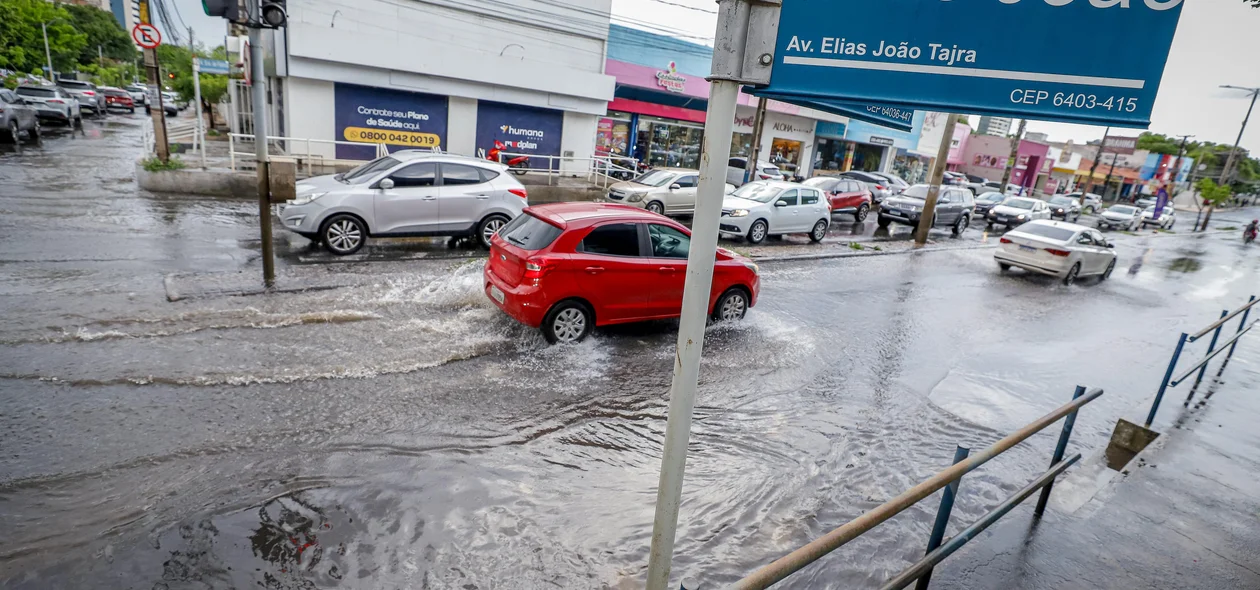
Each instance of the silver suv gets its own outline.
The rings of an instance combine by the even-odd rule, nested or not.
[[[521,183],[507,173],[508,166],[485,160],[462,156],[410,150],[402,150],[362,165],[344,174],[315,177],[299,182],[296,187],[296,198],[281,206],[279,216],[285,228],[324,245],[334,254],[347,255],[358,251],[369,237],[475,236],[483,247],[489,248],[490,238],[504,225],[522,212],[527,203],[527,191]]]
[[[106,103],[104,94],[99,91],[96,85],[90,82],[66,79],[57,80],[57,85],[72,95],[79,101],[81,108],[87,108],[92,110],[94,114],[98,116],[106,112]]]

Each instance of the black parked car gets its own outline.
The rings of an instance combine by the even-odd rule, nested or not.
[[[1062,195],[1051,197],[1048,202],[1052,219],[1061,219],[1075,223],[1079,220],[1081,213],[1081,208],[1078,200]]]
[[[975,198],[975,216],[979,219],[984,219],[992,208],[1000,203],[1007,198],[1007,195],[993,190],[988,192],[983,192]]]

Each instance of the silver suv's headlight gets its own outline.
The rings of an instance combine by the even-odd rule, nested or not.
[[[329,192],[325,191],[326,192],[314,192],[299,196],[294,199],[292,203],[294,205],[305,205],[326,195]]]
[[[747,209],[734,209],[729,216],[732,217],[744,217],[750,214]]]

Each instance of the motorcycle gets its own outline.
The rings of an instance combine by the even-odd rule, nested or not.
[[[1254,226],[1244,229],[1244,244],[1249,244],[1256,240],[1257,234],[1257,228]]]
[[[504,162],[502,152],[507,146],[499,140],[495,140],[495,146],[487,154],[487,159],[499,163],[506,164],[514,174],[523,175],[527,173],[529,169],[529,157],[523,155],[511,156]]]

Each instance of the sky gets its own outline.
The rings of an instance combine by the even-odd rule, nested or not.
[[[1260,88],[1260,12],[1241,0],[1185,0],[1181,16],[1152,115],[1151,131],[1168,135],[1194,134],[1196,140],[1232,145],[1247,111],[1249,95],[1242,91],[1219,89],[1222,84]],[[612,0],[613,22],[638,28],[665,27],[677,34],[691,36],[693,41],[711,44],[716,24],[716,3],[706,0]],[[223,20],[205,16],[199,0],[173,0],[186,24],[193,27],[199,39],[217,39],[207,46],[220,45],[224,30]],[[1054,141],[1074,140],[1078,143],[1101,138],[1105,127],[1029,121],[1028,131],[1046,133]],[[1242,139],[1241,145],[1255,154],[1260,153],[1260,111]],[[1112,135],[1136,136],[1141,130],[1123,128]],[[978,124],[978,117],[972,117],[972,124]]]

